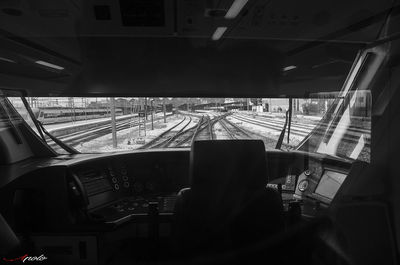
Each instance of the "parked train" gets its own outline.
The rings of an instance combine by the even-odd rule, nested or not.
[[[98,108],[94,109],[86,108],[78,108],[70,109],[72,108],[52,107],[48,107],[44,108],[40,108],[33,111],[36,117],[42,124],[46,124],[67,122],[90,119],[99,118],[110,116],[110,109],[106,108]],[[121,108],[115,108],[116,116],[122,115],[123,113]]]

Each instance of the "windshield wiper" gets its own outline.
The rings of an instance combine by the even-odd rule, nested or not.
[[[58,145],[64,149],[66,151],[72,154],[77,154],[80,152],[78,151],[72,147],[69,146],[54,136],[45,129],[43,125],[40,121],[37,121],[38,125],[39,124],[42,131],[45,134],[53,141]]]
[[[292,114],[292,98],[289,98],[289,107],[285,115],[285,122],[283,127],[276,145],[275,149],[281,149],[286,129],[288,127],[287,143],[289,143],[290,130],[291,126]]]
[[[37,120],[30,106],[25,97],[21,97],[22,100],[28,112],[38,131],[44,142],[45,143],[47,144],[44,134],[48,136],[49,138],[66,151],[72,154],[77,154],[80,152],[75,149],[74,148],[69,146],[54,136],[46,130],[41,122]]]

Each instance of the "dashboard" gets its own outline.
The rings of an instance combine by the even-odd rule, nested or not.
[[[0,201],[4,216],[11,222],[20,218],[15,214],[28,211],[19,208],[28,205],[30,209],[37,209],[38,215],[31,217],[33,230],[37,231],[73,229],[88,230],[93,229],[93,224],[115,227],[126,223],[147,222],[152,219],[158,222],[171,223],[177,194],[181,189],[189,186],[189,172],[190,150],[153,151],[145,151],[109,154],[81,154],[48,159],[28,160],[0,169],[7,176],[3,180]],[[267,171],[270,187],[280,188],[286,211],[294,203],[300,204],[303,216],[312,218],[319,215],[327,208],[345,179],[351,167],[350,162],[314,154],[294,152],[267,151]],[[15,204],[17,195],[30,203]],[[29,220],[29,216],[24,215],[22,219]],[[18,223],[13,225],[18,229]]]
[[[69,171],[75,180],[72,185],[73,189],[78,190],[85,204],[85,208],[89,219],[117,225],[144,216],[155,214],[162,216],[169,216],[173,213],[176,196],[180,189],[187,187],[188,183],[188,160],[187,153],[178,151],[167,157],[164,157],[158,153],[154,153],[150,152],[127,156],[121,155],[116,155],[103,158],[94,159],[75,164],[69,167]]]
[[[297,184],[293,194],[295,198],[303,199],[307,198],[316,200],[326,204],[329,204],[334,198],[337,192],[346,178],[351,167],[343,166],[339,167],[333,163],[325,162],[324,163],[318,160],[314,159],[309,159],[308,165],[305,169],[297,178]]]
[[[299,205],[303,217],[309,218],[313,218],[323,213],[329,206],[341,186],[345,180],[350,171],[351,166],[351,162],[330,157],[326,157],[315,155],[310,155],[305,157],[300,154],[287,155],[284,168],[278,171],[275,170],[275,174],[281,175],[267,185],[277,189],[279,184],[281,190],[285,209],[288,210],[291,204],[295,203]],[[276,154],[273,153],[269,155],[275,156]]]

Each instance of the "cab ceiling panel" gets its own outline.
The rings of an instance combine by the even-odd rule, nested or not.
[[[366,42],[372,41],[376,38],[380,28],[384,22],[384,18],[391,5],[392,1],[379,1],[367,0],[362,2],[358,1],[326,1],[310,0],[308,1],[258,1],[252,5],[247,13],[243,13],[241,21],[233,28],[232,36],[242,36],[278,39],[293,39],[306,41],[319,39],[324,40]],[[360,32],[360,29],[369,25],[373,25],[373,27]],[[379,23],[373,23],[379,20],[369,20],[377,16],[380,18]],[[353,26],[361,23],[356,27]],[[343,37],[340,33],[344,33]]]
[[[178,18],[178,23],[177,27],[178,35],[185,36],[211,36],[217,27],[226,27],[227,29],[222,38],[254,38],[309,41],[316,40],[328,40],[352,42],[368,42],[375,39],[392,4],[390,0],[375,1],[371,0],[361,1],[350,1],[346,0],[330,1],[308,0],[310,1],[274,0],[265,1],[259,0],[249,0],[237,16],[233,19],[226,19],[225,15],[234,1],[209,1],[187,0],[178,2],[177,10]]]
[[[173,36],[175,31],[175,17],[174,0],[169,0],[95,0],[91,1],[85,1],[83,7],[84,14],[80,19],[78,30],[80,36]]]
[[[80,62],[80,52],[76,36],[76,19],[79,14],[79,7],[75,5],[73,1],[65,0],[7,0],[5,1],[0,1],[0,35],[5,38],[20,42],[22,44],[38,48],[43,51],[47,50],[48,52],[62,56],[76,62]]]
[[[254,42],[239,40],[229,40],[221,46],[209,45],[201,39],[171,38],[122,38],[92,37],[84,40],[82,44],[87,52],[87,57],[84,63],[84,70],[64,95],[90,95],[94,96],[111,94],[118,95],[147,96],[220,96],[228,95],[237,96],[243,96],[247,93],[262,94],[277,88],[282,66],[282,55],[266,41]]]
[[[79,71],[80,67],[74,62],[39,49],[28,45],[19,41],[3,37],[0,40],[0,88],[13,89],[20,89],[32,94],[32,89],[37,93],[49,95],[55,94],[59,94],[61,89],[65,89],[66,83],[71,81],[75,73]]]

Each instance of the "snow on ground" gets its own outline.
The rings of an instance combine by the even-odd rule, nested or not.
[[[140,148],[144,144],[137,144],[136,141],[140,138],[144,138],[146,144],[156,137],[167,130],[176,125],[184,119],[183,115],[179,114],[167,117],[167,123],[164,123],[162,119],[154,121],[154,130],[151,130],[151,120],[146,123],[146,137],[139,137],[138,127],[137,125],[131,128],[118,131],[117,136],[118,147],[113,149],[112,144],[112,135],[110,134],[103,136],[77,146],[75,146],[76,149],[84,153],[97,152],[109,152],[129,150]],[[196,124],[197,119],[192,117],[192,121],[187,128]],[[189,120],[186,120],[182,123],[185,123]]]
[[[111,120],[111,118],[110,117],[106,117],[104,118],[100,118],[85,120],[76,121],[59,123],[51,124],[46,124],[44,125],[46,129],[50,132],[57,130],[61,130],[67,128],[83,125],[88,124],[93,124]],[[129,115],[124,115],[116,116],[116,120],[119,121],[119,120],[131,117],[137,117],[137,114],[131,115],[133,114],[127,114]],[[162,112],[158,112],[160,113],[154,114],[154,117],[164,116]],[[171,113],[165,113],[168,115]]]
[[[244,111],[234,111],[238,113],[251,115],[258,116],[262,116],[270,118],[278,118],[285,119],[285,113],[283,112],[279,113],[269,112],[262,112]],[[293,115],[292,119],[298,118],[300,120],[306,120],[317,121],[321,120],[322,116],[310,115],[297,114]]]
[[[281,132],[277,130],[266,128],[262,126],[244,122],[245,121],[238,120],[233,117],[235,116],[228,116],[227,119],[238,126],[242,128],[255,134],[255,138],[259,137],[264,140],[268,139],[268,141],[264,141],[265,144],[267,149],[275,149],[276,142],[277,142]],[[293,147],[297,145],[303,139],[301,139],[297,136],[291,134],[289,137],[289,142],[288,146]],[[286,146],[287,140],[287,132],[285,135],[284,142]]]

